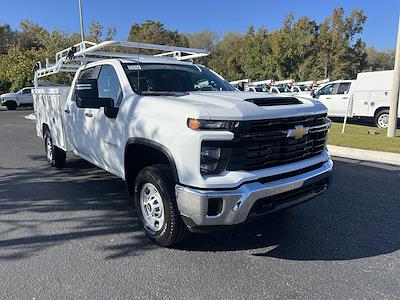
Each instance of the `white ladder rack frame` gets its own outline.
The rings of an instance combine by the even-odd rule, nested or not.
[[[163,57],[178,60],[178,61],[191,60],[195,58],[204,57],[210,55],[208,50],[172,46],[126,41],[105,41],[98,44],[86,41],[83,42],[76,44],[72,47],[63,50],[56,53],[54,64],[50,64],[48,59],[46,59],[46,64],[43,68],[41,62],[38,62],[35,72],[35,79],[63,72],[74,73],[84,64],[90,62],[103,59],[100,57],[134,59],[139,60],[142,58],[151,56],[152,55],[146,55],[134,53],[104,51],[104,48],[109,47],[123,47],[137,49],[157,50],[162,52],[152,56]],[[73,57],[68,57],[68,55],[74,47],[76,52],[73,53]]]

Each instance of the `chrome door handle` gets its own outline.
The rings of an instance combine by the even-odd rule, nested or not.
[[[91,117],[89,118],[93,117],[93,114],[91,113],[85,113],[86,118],[87,117]]]

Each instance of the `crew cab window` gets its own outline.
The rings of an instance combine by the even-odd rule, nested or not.
[[[350,83],[340,83],[338,89],[337,94],[347,94],[347,91],[348,93],[350,87]]]
[[[333,93],[334,88],[334,84],[330,84],[326,86],[321,89],[318,93],[318,95],[332,95]]]
[[[176,64],[162,64],[149,63],[145,64],[124,64],[124,69],[134,92],[141,95],[160,95],[169,94],[177,92],[200,91],[232,91],[236,90],[230,84],[208,68],[198,65],[184,64],[180,65]]]
[[[22,94],[31,94],[31,89],[24,89],[23,91],[22,89]]]
[[[99,98],[110,98],[114,100],[114,104],[117,108],[121,102],[123,97],[121,86],[117,75],[114,68],[110,65],[103,65],[100,72],[98,79],[98,90]]]

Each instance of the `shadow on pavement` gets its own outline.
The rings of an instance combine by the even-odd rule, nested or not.
[[[155,246],[141,232],[133,208],[133,201],[129,196],[123,181],[80,159],[67,160],[65,168],[58,170],[49,168],[45,159],[41,156],[36,156],[31,159],[44,161],[43,166],[37,169],[25,170],[8,169],[0,167],[0,259],[19,259],[28,257],[47,248],[69,241],[93,237],[117,235],[127,235],[131,240],[122,244],[110,246],[98,245],[99,249],[103,246],[108,258],[113,258],[129,255],[135,255],[138,250],[150,249]]]
[[[390,171],[343,162],[336,162],[333,185],[327,193],[309,202],[263,220],[240,227],[223,234],[193,235],[175,247],[176,251],[225,251],[250,250],[252,255],[259,257],[272,257],[290,260],[346,260],[381,255],[398,250],[400,246],[400,189],[398,183],[400,171]],[[118,243],[101,242],[96,249],[110,259],[134,255],[157,248],[142,233],[124,182],[119,179],[80,159],[69,160],[65,168],[61,170],[50,169],[44,161],[39,168],[26,170],[15,170],[0,168],[0,259],[20,259],[29,257],[45,249],[70,241],[95,237],[125,235]],[[40,156],[32,156],[34,160],[45,160]],[[396,184],[390,184],[394,179]]]

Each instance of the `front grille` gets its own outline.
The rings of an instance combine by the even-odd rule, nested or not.
[[[270,106],[285,105],[302,104],[302,102],[296,98],[294,97],[269,97],[267,98],[258,98],[246,99],[245,101],[253,103],[257,105],[258,106]]]
[[[283,193],[268,197],[257,200],[254,204],[249,214],[249,218],[256,217],[265,214],[274,210],[278,207],[283,205],[287,203],[294,202],[299,199],[308,195],[312,194],[317,195],[328,188],[330,183],[329,177],[318,182],[314,183],[289,191]]]
[[[329,127],[329,119],[327,119],[326,114],[318,114],[320,115],[287,118],[241,122],[235,132],[235,138],[230,144],[232,151],[226,169],[231,171],[238,170],[255,170],[269,167],[278,166],[303,160],[321,154],[324,149]],[[292,137],[287,137],[288,131],[302,125],[304,128],[309,128],[309,132],[298,138]]]

